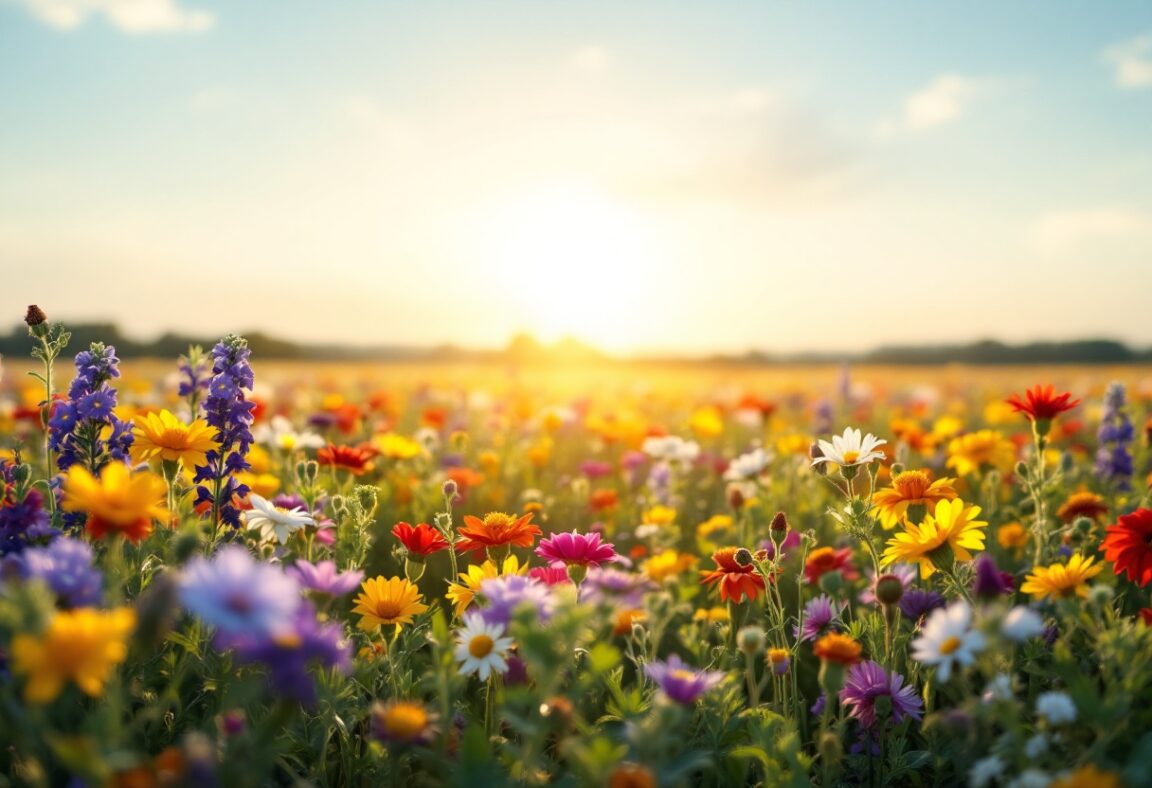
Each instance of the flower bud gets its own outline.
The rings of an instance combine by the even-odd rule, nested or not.
[[[455,501],[458,494],[458,483],[453,479],[447,479],[443,484],[442,489],[443,495],[450,502]]]
[[[790,665],[790,653],[787,649],[779,648],[768,649],[767,660],[772,670],[775,675],[784,675],[788,672]]]
[[[784,512],[778,511],[774,516],[769,527],[773,532],[782,533],[786,533],[789,529],[789,523]]]
[[[904,593],[904,586],[902,581],[898,576],[891,574],[884,574],[877,580],[875,593],[877,598],[882,604],[891,606],[898,604]]]
[[[753,554],[746,548],[740,548],[734,553],[733,558],[738,565],[745,567],[752,565],[753,561]]]
[[[43,310],[36,305],[29,305],[24,318],[24,322],[31,328],[42,325],[47,321],[47,317]]]
[[[734,510],[739,510],[743,508],[746,502],[746,499],[741,485],[733,483],[728,485],[726,492],[727,501],[730,507]]]
[[[26,463],[21,463],[12,468],[12,477],[14,482],[21,487],[30,479],[31,473],[31,466]]]
[[[744,653],[753,656],[760,654],[764,649],[766,641],[766,636],[764,630],[757,626],[746,626],[738,631],[737,636],[737,641],[739,649]]]
[[[819,581],[819,585],[822,591],[833,597],[837,597],[843,586],[844,582],[841,572],[837,571],[828,571],[821,575]]]

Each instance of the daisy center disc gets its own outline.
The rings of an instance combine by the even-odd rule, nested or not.
[[[473,636],[469,644],[469,652],[471,656],[477,659],[481,659],[489,655],[493,649],[494,643],[492,638],[484,634]]]
[[[960,648],[962,642],[960,638],[956,636],[950,636],[941,643],[939,649],[940,653],[944,655],[950,655]]]

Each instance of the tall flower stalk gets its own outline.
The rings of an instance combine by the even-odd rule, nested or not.
[[[29,334],[38,343],[31,352],[34,357],[40,359],[43,365],[43,373],[33,371],[28,374],[43,383],[45,390],[45,396],[41,406],[41,425],[44,431],[44,451],[45,473],[44,483],[49,492],[48,499],[50,510],[55,511],[56,503],[50,489],[50,481],[55,474],[53,454],[48,427],[53,401],[53,373],[55,361],[67,346],[71,336],[60,322],[49,324],[45,313],[37,305],[30,305],[27,310],[25,320]]]
[[[1130,448],[1135,439],[1135,431],[1126,409],[1126,393],[1124,385],[1114,381],[1108,386],[1104,398],[1104,411],[1097,435],[1098,443],[1095,467],[1095,473],[1101,481],[1121,491],[1129,491],[1134,470],[1133,456]]]

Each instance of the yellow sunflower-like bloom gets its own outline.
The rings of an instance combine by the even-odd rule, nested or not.
[[[499,567],[494,561],[488,560],[479,565],[470,565],[466,571],[459,574],[460,583],[450,583],[446,596],[454,605],[456,616],[461,616],[474,600],[475,596],[480,590],[481,583],[485,580],[508,575],[525,574],[528,568],[527,564],[521,566],[515,555],[509,555]]]
[[[666,549],[644,561],[641,567],[643,572],[656,582],[662,582],[667,579],[681,574],[694,566],[697,562],[697,557],[679,552],[673,549]]]
[[[195,420],[187,425],[166,409],[156,413],[150,413],[137,421],[133,430],[134,440],[131,450],[131,458],[137,463],[158,459],[171,462],[181,461],[186,469],[205,464],[207,451],[218,448],[219,444],[215,439],[216,430],[208,425],[205,420]]]
[[[905,532],[896,534],[889,542],[881,563],[886,566],[896,562],[919,563],[921,578],[928,579],[938,568],[936,561],[944,558],[941,552],[947,546],[956,560],[968,561],[972,559],[971,550],[984,550],[986,521],[974,520],[981,510],[976,506],[966,506],[960,498],[938,501],[933,513],[926,516],[924,522],[919,525],[907,523]]]
[[[362,592],[355,600],[356,604],[352,612],[362,615],[358,626],[364,631],[373,631],[384,625],[395,625],[400,626],[411,623],[414,617],[427,610],[428,606],[423,603],[418,587],[405,578],[395,577],[389,579],[379,576],[362,583]]]
[[[1086,558],[1078,553],[1071,556],[1066,564],[1054,564],[1047,567],[1036,567],[1026,578],[1020,590],[1039,600],[1046,597],[1065,598],[1073,596],[1086,597],[1088,593],[1087,581],[1102,571],[1103,565],[1094,565],[1095,557]]]
[[[956,499],[957,491],[952,487],[953,479],[943,478],[932,481],[928,473],[922,470],[909,470],[899,474],[892,479],[891,487],[878,490],[873,496],[873,503],[877,508],[881,524],[886,529],[891,529],[908,517],[909,507],[919,507],[921,512],[919,516],[909,518],[915,521],[923,518],[924,514],[932,510],[939,501]]]
[[[127,653],[126,639],[135,626],[135,615],[133,609],[125,607],[106,612],[90,608],[83,608],[57,613],[44,633],[38,637],[25,634],[17,635],[12,642],[12,664],[14,673],[26,676],[25,698],[28,702],[40,704],[52,702],[70,680],[89,696],[99,697],[115,666],[125,660]]]
[[[95,538],[101,538],[109,532],[122,534],[136,544],[151,533],[154,520],[163,520],[168,514],[162,503],[168,489],[163,479],[148,471],[133,474],[125,463],[111,462],[101,470],[99,478],[95,477],[79,464],[70,467],[63,481],[63,508],[70,512],[88,513],[87,530]]]
[[[948,454],[947,467],[954,469],[958,476],[963,476],[986,467],[993,467],[1007,473],[1012,467],[1016,459],[1016,447],[999,432],[987,429],[963,435],[952,440],[948,446]]]

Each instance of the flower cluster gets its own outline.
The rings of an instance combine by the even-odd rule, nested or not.
[[[245,340],[237,335],[229,335],[219,342],[212,350],[213,373],[203,405],[205,420],[215,431],[214,439],[219,446],[206,452],[205,463],[196,467],[194,480],[198,482],[196,504],[211,507],[213,520],[235,527],[240,527],[240,511],[233,498],[247,496],[248,486],[238,481],[234,475],[250,469],[246,456],[252,443],[253,403],[246,398],[244,389],[251,390],[255,378],[249,362],[250,351]]]

